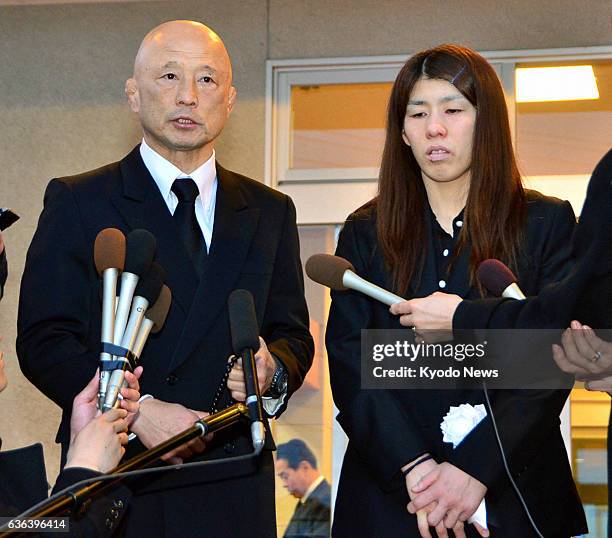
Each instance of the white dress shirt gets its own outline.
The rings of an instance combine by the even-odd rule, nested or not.
[[[192,178],[198,187],[199,195],[196,199],[195,204],[196,218],[205,240],[207,250],[210,251],[214,222],[215,205],[216,205],[217,180],[214,149],[211,157],[203,164],[190,174],[186,174],[151,148],[143,138],[140,148],[140,153],[145,165],[155,182],[171,214],[174,215],[179,200],[171,189],[174,182],[177,178]]]

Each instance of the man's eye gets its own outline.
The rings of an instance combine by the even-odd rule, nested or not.
[[[423,112],[416,112],[409,115],[412,118],[420,118],[425,116],[425,113]]]
[[[201,78],[200,81],[205,83],[207,84],[213,82],[213,79],[209,76],[205,76]]]
[[[447,113],[451,114],[455,114],[460,112],[463,110],[461,109],[449,109],[448,108]]]
[[[169,80],[175,80],[177,78],[175,74],[173,73],[168,73],[162,76],[164,77],[161,78],[165,78]]]

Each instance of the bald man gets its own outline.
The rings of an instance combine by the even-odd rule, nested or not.
[[[262,340],[256,358],[259,383],[268,417],[279,416],[291,395],[301,384],[313,358],[313,342],[309,333],[294,207],[289,198],[253,180],[224,169],[217,161],[214,146],[236,102],[231,63],[223,41],[209,28],[194,21],[171,21],[156,27],[144,38],[136,57],[133,74],[124,87],[131,110],[139,117],[144,137],[139,145],[119,162],[80,175],[51,180],[46,192],[44,209],[28,253],[21,291],[17,348],[23,373],[64,411],[57,438],[64,450],[69,442],[70,401],[96,370],[100,351],[101,314],[98,279],[92,257],[94,239],[100,230],[112,226],[127,234],[131,229],[146,228],[157,237],[156,259],[167,271],[166,283],[172,291],[172,304],[163,330],[149,339],[141,358],[146,372],[141,381],[141,393],[153,396],[142,402],[140,413],[132,428],[138,439],[130,444],[127,456],[156,445],[192,425],[199,418],[229,405],[232,398],[245,399],[241,364],[227,361],[232,353],[227,303],[231,290],[243,288],[253,293]],[[134,496],[121,530],[129,536],[275,536],[273,465],[270,450],[274,446],[268,432],[266,446],[260,458],[144,477],[131,485]],[[197,440],[165,457],[172,463],[231,457],[251,452],[249,427],[235,426],[206,439]],[[229,515],[232,507],[239,507],[240,518]]]

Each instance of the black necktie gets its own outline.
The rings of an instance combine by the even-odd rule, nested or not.
[[[194,264],[199,268],[199,262],[206,254],[206,246],[201,229],[197,221],[195,211],[195,201],[199,193],[198,187],[192,178],[177,178],[172,185],[172,190],[176,195],[178,199],[178,204],[174,213],[174,219],[178,227],[181,238]]]

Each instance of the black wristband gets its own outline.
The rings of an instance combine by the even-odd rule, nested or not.
[[[414,463],[404,470],[402,472],[404,476],[406,476],[419,465],[424,462],[433,459],[433,456],[429,455],[425,455],[420,458]]]

